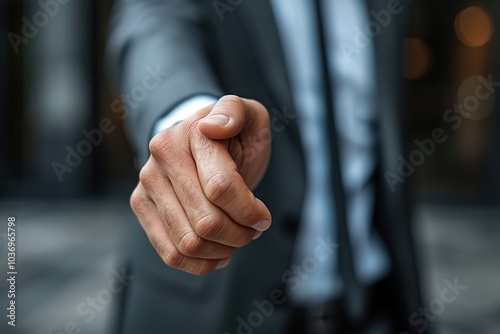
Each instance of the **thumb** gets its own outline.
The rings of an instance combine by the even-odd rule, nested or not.
[[[226,95],[219,99],[208,115],[198,121],[198,128],[202,134],[212,139],[219,140],[229,139],[239,134],[244,127],[245,121],[246,106],[244,100],[238,96],[230,95]]]

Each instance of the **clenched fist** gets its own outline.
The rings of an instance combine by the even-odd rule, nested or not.
[[[193,274],[202,275],[228,265],[236,248],[243,247],[262,234],[271,224],[271,215],[265,204],[255,197],[251,190],[256,187],[266,170],[271,150],[271,141],[268,111],[258,102],[233,96],[224,96],[215,104],[202,109],[189,118],[156,135],[150,142],[150,158],[140,172],[140,181],[131,196],[131,206],[155,249],[167,265]]]

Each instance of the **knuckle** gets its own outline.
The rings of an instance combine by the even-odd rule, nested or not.
[[[134,212],[134,213],[139,214],[146,212],[148,208],[147,207],[147,200],[136,192],[135,190],[131,195],[130,200],[130,206]]]
[[[221,96],[220,101],[226,102],[231,104],[235,104],[238,107],[244,107],[244,103],[243,99],[238,96],[234,95],[226,95],[222,97]]]
[[[167,161],[172,158],[173,155],[172,150],[179,147],[178,143],[176,144],[175,138],[177,138],[177,143],[180,138],[174,137],[173,131],[169,129],[160,133],[159,133],[152,138],[149,143],[149,150],[153,158],[158,161]]]
[[[235,242],[237,246],[235,247],[243,247],[247,245],[252,241],[255,234],[254,230],[252,229],[253,230],[248,230],[246,233],[242,234],[242,236],[235,241],[237,242]]]
[[[180,269],[183,263],[185,256],[176,250],[172,250],[160,255],[163,261],[169,266],[173,268]]]
[[[146,187],[147,187],[152,185],[156,179],[156,173],[154,172],[150,162],[149,162],[140,170],[139,175],[139,179],[142,184]]]
[[[242,112],[241,111],[245,110],[245,103],[242,98],[239,97],[235,95],[225,95],[219,99],[219,101],[217,104],[217,110],[226,113],[230,115],[236,116],[240,114]]]
[[[201,238],[193,232],[184,235],[179,241],[178,248],[179,252],[186,256],[193,257],[200,256],[204,252],[205,244],[202,238]]]
[[[209,178],[206,185],[206,196],[212,203],[216,202],[220,200],[228,195],[232,187],[233,181],[232,183],[231,179],[221,174],[217,174]]]
[[[173,247],[168,247],[168,244],[154,234],[146,232],[149,238],[152,245],[158,254],[165,264],[173,268],[177,269],[181,269],[182,265],[184,264],[185,256],[178,251],[178,250]]]
[[[209,240],[216,238],[220,234],[222,230],[224,225],[221,221],[217,219],[215,215],[212,214],[208,214],[198,220],[195,224],[194,228],[196,233],[201,237],[207,239],[211,239]]]
[[[156,135],[150,140],[149,144],[149,148],[151,155],[156,158],[159,156],[160,156],[164,149],[165,145],[164,146],[164,142],[161,138],[163,137],[159,134],[157,135]]]

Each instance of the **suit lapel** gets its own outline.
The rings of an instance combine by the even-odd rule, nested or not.
[[[264,88],[269,94],[268,98],[274,110],[270,110],[271,117],[275,116],[282,121],[284,121],[286,131],[301,148],[297,122],[297,117],[293,118],[294,119],[285,117],[292,113],[296,116],[296,111],[291,96],[290,84],[281,42],[272,9],[268,0],[253,0],[251,1],[244,1],[235,11],[246,37],[247,42],[251,44],[251,48],[255,53],[254,55],[260,69],[260,74],[263,78],[263,82],[268,86]]]

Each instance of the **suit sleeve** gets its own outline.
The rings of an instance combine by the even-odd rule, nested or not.
[[[127,133],[137,156],[136,164],[139,168],[145,163],[149,155],[148,144],[151,139],[155,122],[183,101],[193,96],[203,94],[217,97],[223,95],[216,77],[211,68],[206,51],[208,40],[204,33],[204,13],[199,4],[189,0],[118,0],[114,7],[110,23],[110,32],[106,53],[108,70],[113,84],[120,94],[119,103],[112,104],[112,110],[120,109],[125,110]]]

